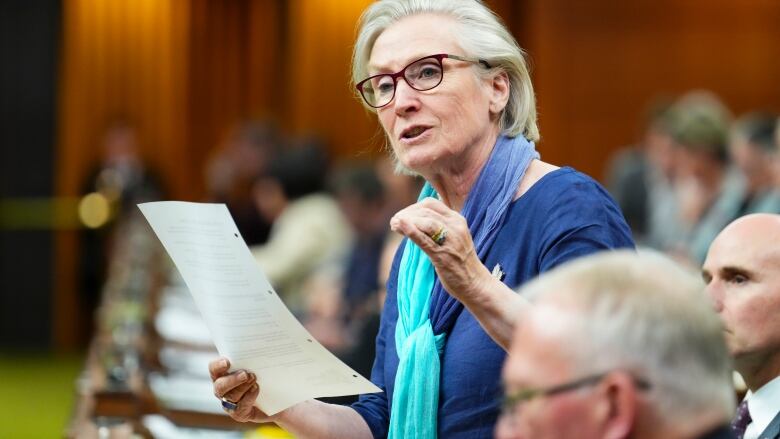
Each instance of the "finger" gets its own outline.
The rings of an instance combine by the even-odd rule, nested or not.
[[[262,419],[266,415],[256,407],[254,405],[259,395],[259,385],[256,383],[252,383],[248,390],[238,403],[238,407],[231,414],[234,418],[243,422],[250,420],[257,421]]]
[[[209,362],[209,371],[212,382],[218,378],[224,375],[228,372],[230,367],[230,361],[226,358],[222,357]]]
[[[222,395],[222,399],[223,398],[231,402],[236,402],[241,400],[246,392],[256,383],[256,378],[254,374],[250,374],[250,378],[245,382]]]
[[[411,240],[430,256],[435,252],[439,250],[439,246],[435,243],[431,237],[438,229],[434,222],[427,220],[425,225],[415,224],[409,221],[403,220],[399,222],[398,230],[393,230],[407,237]],[[435,230],[431,232],[427,232],[427,230]]]
[[[441,215],[449,215],[457,212],[450,208],[441,201],[437,199],[433,198],[427,198],[418,203],[418,204],[427,209],[429,209]]]
[[[214,382],[214,393],[217,398],[220,398],[235,388],[246,382],[250,379],[250,375],[246,371],[242,370],[217,378]]]
[[[420,217],[439,218],[440,214],[435,210],[426,206],[432,206],[435,204],[431,204],[425,201],[419,202],[406,207],[397,212],[396,212],[395,216],[404,217]],[[436,202],[440,204],[440,202]],[[444,208],[446,209],[446,205]]]
[[[391,221],[391,230],[413,239],[413,241],[419,245],[418,241],[424,241],[426,235],[431,242],[430,236],[436,233],[443,226],[441,222],[430,218],[397,216]]]

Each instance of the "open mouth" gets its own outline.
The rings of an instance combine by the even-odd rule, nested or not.
[[[429,127],[423,126],[414,126],[407,129],[402,132],[401,137],[402,139],[407,140],[413,139],[418,137],[422,135],[426,131],[430,128]]]

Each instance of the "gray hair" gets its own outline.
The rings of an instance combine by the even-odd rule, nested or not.
[[[368,63],[373,46],[379,35],[391,25],[405,17],[426,13],[442,14],[453,17],[460,27],[457,33],[458,41],[466,53],[464,55],[487,61],[491,67],[484,75],[492,75],[502,71],[507,74],[510,84],[509,99],[500,120],[500,127],[503,134],[512,137],[522,134],[530,141],[536,141],[540,138],[536,120],[535,97],[523,51],[498,17],[479,0],[382,0],[374,3],[364,11],[360,20],[359,29],[352,60],[352,81],[354,85],[368,76]]]
[[[732,379],[732,363],[724,340],[722,323],[712,307],[700,280],[691,273],[685,272],[669,259],[654,252],[640,254],[625,250],[607,252],[579,259],[541,276],[520,291],[524,296],[535,302],[564,303],[574,308],[569,348],[575,363],[574,368],[582,374],[601,373],[617,368],[630,371],[646,379],[652,387],[647,395],[662,418],[675,421],[715,412],[727,419],[734,413],[735,401]]]

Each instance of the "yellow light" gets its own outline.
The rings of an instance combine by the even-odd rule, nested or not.
[[[95,229],[104,226],[110,218],[110,204],[108,199],[102,193],[94,192],[83,197],[80,201],[78,207],[78,213],[80,221],[87,227]]]

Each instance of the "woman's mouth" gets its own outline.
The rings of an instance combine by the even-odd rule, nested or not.
[[[430,127],[424,126],[414,126],[404,130],[401,134],[401,140],[409,142],[416,140],[421,137],[424,133],[428,131]]]

